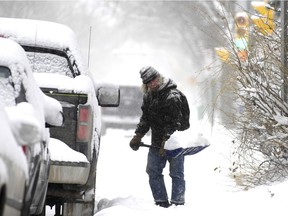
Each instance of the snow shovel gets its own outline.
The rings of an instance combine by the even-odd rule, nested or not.
[[[201,151],[210,145],[206,145],[204,146],[197,146],[185,148],[180,148],[182,147],[172,150],[166,150],[166,155],[169,157],[175,158],[181,155],[187,156],[188,155],[193,155]],[[151,145],[145,144],[142,142],[141,141],[140,146],[144,147],[160,149],[160,147]]]

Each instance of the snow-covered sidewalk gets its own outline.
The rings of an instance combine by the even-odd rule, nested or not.
[[[286,214],[286,202],[288,195],[285,191],[288,186],[288,182],[268,187],[261,187],[247,191],[240,191],[228,176],[228,171],[230,164],[230,146],[232,139],[227,132],[220,127],[215,129],[210,137],[211,146],[196,155],[186,157],[185,167],[186,183],[186,206],[173,206],[167,209],[161,208],[154,205],[148,182],[148,178],[145,172],[147,149],[142,148],[135,152],[130,149],[128,144],[131,137],[133,135],[133,131],[112,130],[108,132],[107,136],[103,137],[99,163],[97,185],[97,195],[98,211],[94,216],[133,215],[156,215],[163,214],[167,216],[177,215],[186,216],[195,215],[199,216],[220,215],[225,216],[231,215],[235,216],[240,215],[282,215]],[[168,192],[171,188],[171,181],[168,173],[168,169],[165,169],[165,177]],[[146,137],[148,142],[150,138]]]

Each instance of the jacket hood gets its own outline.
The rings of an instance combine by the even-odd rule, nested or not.
[[[156,92],[161,92],[163,90],[173,88],[177,88],[177,84],[175,83],[174,82],[172,79],[163,77],[164,76],[160,75],[160,85]],[[146,84],[142,84],[142,90],[144,94],[149,92],[149,90]]]
[[[162,84],[160,84],[160,86],[157,91],[160,92],[163,90],[175,88],[177,88],[177,84],[171,79],[163,78]]]

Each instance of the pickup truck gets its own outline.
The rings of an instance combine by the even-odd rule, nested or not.
[[[51,138],[49,143],[50,159],[50,166],[49,181],[46,199],[46,205],[55,206],[55,216],[90,216],[94,215],[95,207],[95,188],[97,161],[100,147],[101,131],[101,106],[119,106],[120,94],[119,87],[112,85],[108,85],[96,83],[92,76],[82,61],[74,33],[69,27],[55,23],[43,21],[19,19],[0,18],[0,35],[17,41],[24,49],[30,62],[36,81],[45,94],[59,101],[62,105],[65,122],[62,127],[55,127],[50,128],[50,134]]]

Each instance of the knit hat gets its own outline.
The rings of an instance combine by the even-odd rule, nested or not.
[[[143,84],[147,84],[148,83],[154,79],[159,75],[159,72],[157,70],[150,66],[146,66],[142,68],[141,67],[140,74],[140,75],[142,79]]]

